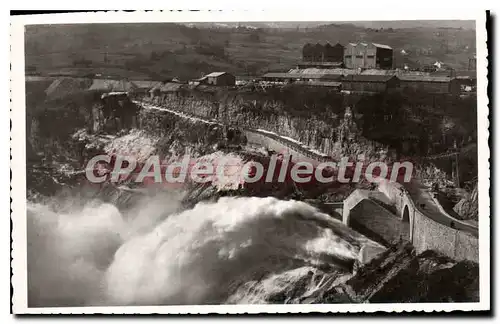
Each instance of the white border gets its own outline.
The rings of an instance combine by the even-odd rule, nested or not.
[[[489,166],[488,130],[487,68],[487,57],[485,20],[486,16],[484,11],[450,9],[446,11],[413,8],[409,11],[365,9],[314,10],[303,8],[299,10],[284,10],[223,11],[139,12],[128,13],[118,12],[82,13],[21,16],[11,17],[11,85],[12,153],[12,219],[14,224],[12,232],[13,244],[13,278],[14,294],[13,299],[14,313],[49,314],[87,314],[92,313],[113,314],[147,314],[154,313],[177,314],[200,314],[213,313],[228,314],[257,313],[366,312],[385,311],[389,312],[420,311],[488,310],[490,306],[490,271]],[[52,308],[27,308],[26,225],[25,123],[24,47],[24,25],[37,24],[137,22],[175,22],[246,21],[334,21],[375,20],[438,20],[443,19],[460,20],[476,20],[477,61],[478,83],[479,210],[480,218],[479,226],[480,248],[480,303],[350,304],[292,305],[200,305],[137,307],[84,307]]]

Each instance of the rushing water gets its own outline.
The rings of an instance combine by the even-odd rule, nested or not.
[[[365,246],[383,249],[378,245],[303,202],[278,200],[274,198],[221,198],[217,203],[199,203],[192,209],[178,212],[178,199],[162,195],[140,201],[128,209],[120,212],[114,205],[97,201],[84,202],[68,199],[64,207],[47,204],[28,204],[28,295],[30,306],[117,305],[297,302],[346,279],[351,275],[353,262],[360,258],[360,250]]]

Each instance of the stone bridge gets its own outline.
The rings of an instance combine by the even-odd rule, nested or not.
[[[433,196],[431,192],[417,180],[404,185],[384,180],[378,185],[378,191],[360,190],[355,191],[343,202],[342,219],[344,224],[350,226],[354,217],[360,225],[370,223],[375,228],[364,228],[388,243],[396,237],[411,241],[419,253],[429,249],[437,251],[454,259],[460,260],[465,259],[479,262],[478,228],[469,223],[455,219],[445,211]],[[268,148],[279,153],[289,153],[292,157],[292,161],[307,161],[315,165],[332,159],[326,155],[313,151],[296,141],[284,138],[274,133],[268,131],[238,127],[245,133],[248,143]],[[133,102],[149,109],[156,109],[175,114],[180,117],[195,120],[206,123],[221,124],[220,122],[153,105],[137,101]]]
[[[404,185],[385,180],[378,185],[378,192],[361,190],[356,190],[344,201],[343,216],[343,223],[350,226],[355,218],[357,223],[369,223],[374,227],[380,222],[385,223],[391,229],[376,228],[375,230],[381,234],[390,234],[394,237],[398,233],[408,233],[406,238],[414,245],[418,253],[428,250],[435,250],[454,259],[461,260],[465,259],[478,262],[479,256],[478,228],[468,222],[455,219],[446,212],[428,189],[417,180]],[[356,208],[367,201],[374,202],[376,206],[362,212],[356,212]],[[385,208],[385,212],[380,210]]]

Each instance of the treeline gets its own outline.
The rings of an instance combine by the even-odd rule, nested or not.
[[[280,111],[273,111],[270,113],[282,114],[286,114],[293,117],[309,117],[314,116],[317,118],[330,118],[335,115],[343,115],[345,110],[346,97],[336,91],[324,88],[314,87],[309,88],[296,85],[291,85],[281,88],[268,88],[265,92],[247,93],[243,94],[247,102],[255,99],[257,101],[277,101],[282,103]]]
[[[406,149],[407,153],[424,156],[440,153],[465,146],[477,141],[477,112],[476,97],[461,98],[456,96],[446,95],[433,95],[421,92],[404,90],[388,93],[383,93],[362,97],[355,105],[355,112],[362,115],[362,122],[363,136],[393,147],[400,151],[405,151],[404,143],[411,143],[410,148]]]

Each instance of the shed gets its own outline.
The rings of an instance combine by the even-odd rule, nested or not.
[[[73,93],[86,90],[92,85],[92,79],[76,78],[69,78],[63,77],[65,78],[59,78],[55,79],[45,91],[47,98],[53,99],[63,97]]]
[[[159,83],[149,91],[151,98],[152,98],[159,95],[169,93],[173,93],[177,92],[182,88],[183,84],[174,82],[167,82],[163,83]]]
[[[197,80],[198,81],[203,84],[206,84],[218,86],[234,86],[236,80],[235,76],[227,72],[213,72]]]

